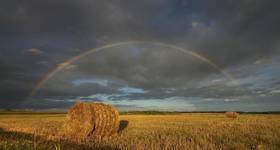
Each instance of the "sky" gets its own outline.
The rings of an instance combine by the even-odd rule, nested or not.
[[[139,1],[121,0],[33,0],[26,1],[17,0],[0,0],[0,108],[41,109],[67,109],[77,100],[91,102],[100,102],[112,104],[122,110],[152,110],[175,111],[280,111],[280,13],[278,1],[253,0],[146,0]]]

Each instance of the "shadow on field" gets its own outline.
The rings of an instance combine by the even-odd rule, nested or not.
[[[10,147],[10,149],[20,149],[25,148],[20,146],[27,146],[23,144],[18,144],[21,143],[28,143],[30,148],[36,149],[40,149],[51,150],[55,149],[68,150],[119,150],[118,148],[110,147],[112,146],[102,145],[90,145],[82,144],[67,140],[56,140],[58,141],[53,140],[49,140],[45,138],[42,136],[36,136],[33,134],[23,133],[21,132],[7,131],[0,127],[0,149],[8,146],[3,144],[1,141],[5,141],[5,143],[9,145],[14,144],[14,147]]]
[[[122,131],[126,128],[127,128],[127,127],[129,123],[127,120],[121,120],[120,123],[118,131],[118,133]]]

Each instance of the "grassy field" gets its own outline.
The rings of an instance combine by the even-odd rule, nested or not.
[[[92,149],[160,149],[158,150],[167,149],[214,149],[236,149],[240,150],[247,149],[280,149],[280,115],[266,114],[242,114],[236,119],[226,118],[222,113],[187,113],[183,114],[133,115],[121,115],[122,125],[120,132],[115,136],[105,139],[71,139],[61,136],[60,132],[65,118],[65,114],[4,114],[0,114],[0,149],[16,150],[31,149],[67,150]]]

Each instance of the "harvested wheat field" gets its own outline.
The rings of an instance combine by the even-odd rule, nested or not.
[[[222,113],[188,113],[184,114],[150,115],[120,115],[121,124],[118,135],[100,139],[96,138],[68,138],[60,134],[65,120],[66,114],[0,114],[0,149],[16,150],[19,149],[38,149],[60,150],[99,149],[156,149],[160,150],[165,149],[214,149],[212,150],[221,149],[243,149],[280,149],[280,115],[266,114],[241,114],[235,119],[228,118]]]

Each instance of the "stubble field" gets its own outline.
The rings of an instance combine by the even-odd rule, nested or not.
[[[280,115],[266,114],[242,114],[236,119],[226,118],[224,114],[218,113],[188,113],[184,114],[154,115],[121,115],[121,126],[118,135],[109,138],[97,139],[74,139],[66,137],[61,134],[63,124],[65,120],[65,114],[0,114],[0,149],[16,150],[23,149],[61,150],[98,149],[156,149],[160,150],[167,149],[211,149],[215,150],[218,149],[260,149],[280,149]]]

